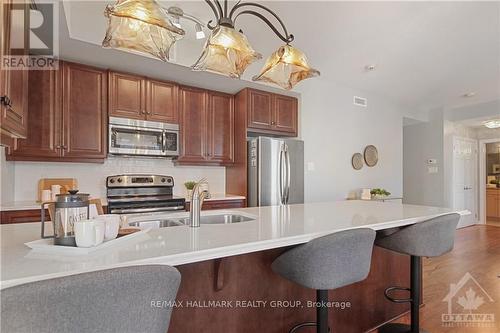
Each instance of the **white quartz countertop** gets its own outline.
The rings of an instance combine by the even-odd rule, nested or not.
[[[417,223],[433,217],[452,212],[452,209],[367,201],[341,201],[337,202],[312,203],[283,206],[249,208],[202,212],[203,216],[230,212],[256,218],[252,221],[230,224],[209,225],[205,224],[198,228],[191,228],[187,226],[177,226],[150,230],[147,234],[114,247],[99,250],[87,255],[71,256],[43,254],[30,249],[23,244],[40,238],[40,223],[7,224],[0,226],[1,246],[1,288],[32,281],[113,267],[143,264],[165,264],[174,266],[304,243],[323,235],[344,230],[365,227],[377,230]],[[181,216],[187,213],[175,213],[167,216]],[[467,211],[459,213],[466,215]]]

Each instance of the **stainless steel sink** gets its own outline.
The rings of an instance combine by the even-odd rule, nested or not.
[[[161,220],[137,221],[129,223],[129,226],[140,227],[141,229],[152,228],[154,229],[167,227],[180,226],[185,224],[181,222],[176,220],[171,220],[163,219]]]
[[[200,224],[229,224],[250,221],[255,219],[246,216],[233,214],[224,214],[222,215],[208,215],[200,217]],[[174,219],[171,221],[181,221],[184,225],[189,225],[189,217],[179,219]]]
[[[156,220],[142,221],[138,221],[130,222],[129,225],[138,227],[143,228],[160,228],[178,226],[185,225],[189,225],[189,217],[185,217],[181,218],[161,219]],[[222,214],[220,215],[209,215],[201,216],[200,221],[201,224],[229,224],[250,221],[254,220],[253,218],[241,215],[235,214]]]

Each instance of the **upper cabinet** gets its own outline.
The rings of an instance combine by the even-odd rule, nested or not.
[[[146,116],[145,105],[146,107],[145,95],[146,85],[145,78],[138,76],[131,75],[114,72],[109,72],[109,115],[112,116],[136,119],[144,119]]]
[[[177,105],[178,101],[178,87],[175,83],[154,80],[139,76],[115,72],[109,72],[109,97],[110,101],[109,106],[109,115],[111,116],[143,120],[155,121],[171,123],[178,123],[178,109]]]
[[[62,120],[62,157],[72,159],[104,159],[107,154],[107,142],[106,138],[107,128],[107,72],[100,69],[87,66],[70,63],[63,63],[62,68]]]
[[[246,112],[247,116],[247,127],[248,131],[266,134],[286,136],[297,136],[298,128],[298,102],[297,98],[248,88],[237,94],[237,105],[242,112]]]
[[[229,165],[233,163],[234,149],[234,103],[233,96],[221,93],[190,87],[183,86],[179,88],[179,112],[181,144],[181,151],[176,163],[184,165]]]
[[[171,123],[178,123],[178,86],[173,83],[153,80],[148,80],[147,85],[147,99],[146,108],[147,120]]]
[[[232,95],[209,91],[208,94],[208,103],[206,116],[207,122],[207,159],[212,162],[217,162],[223,164],[232,164],[234,159],[234,99]]]
[[[273,94],[268,92],[260,91],[252,89],[248,89],[248,127],[255,129],[271,129],[274,124],[273,115],[274,117],[273,106]]]
[[[27,130],[27,104],[28,82],[28,71],[21,69],[9,69],[2,66],[0,73],[0,90],[1,132],[7,136],[14,137],[25,137]],[[23,36],[17,38],[23,38],[24,51],[19,52],[14,55],[28,55],[29,47],[29,31],[27,28],[29,24],[23,26],[15,25],[11,21],[11,16],[12,0],[3,0],[0,14],[2,18],[1,47],[2,64],[4,64],[4,56],[13,55],[11,36]],[[29,22],[29,6],[24,4],[23,9],[25,22]],[[16,31],[11,35],[12,29],[23,29],[20,31]]]
[[[66,62],[60,62],[58,70],[31,71],[29,78],[29,104],[30,116],[27,126],[27,139],[18,139],[7,160],[49,161],[102,162],[107,154],[107,71],[92,67]]]

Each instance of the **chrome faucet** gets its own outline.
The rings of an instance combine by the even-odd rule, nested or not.
[[[190,227],[200,227],[200,212],[204,201],[209,191],[203,190],[200,194],[199,188],[201,184],[208,184],[206,178],[201,178],[194,187],[192,191],[192,196],[190,206]]]

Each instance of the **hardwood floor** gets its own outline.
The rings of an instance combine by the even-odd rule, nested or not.
[[[421,309],[421,327],[432,333],[442,332],[447,333],[495,333],[500,332],[500,227],[488,225],[479,225],[457,230],[455,247],[453,251],[441,257],[424,259],[423,283],[424,305]],[[456,325],[447,328],[442,321],[442,315],[448,313],[448,303],[443,300],[450,291],[450,284],[457,284],[461,281],[465,282],[451,300],[452,314],[490,314],[494,315],[494,321],[489,323],[485,322],[470,323],[468,327]],[[408,322],[409,316],[402,317],[396,322]],[[471,309],[466,311],[460,303]],[[468,278],[467,272],[474,279]]]

